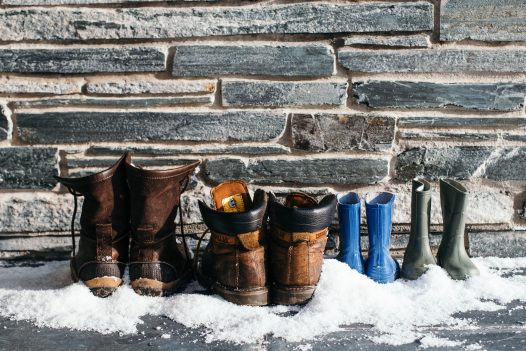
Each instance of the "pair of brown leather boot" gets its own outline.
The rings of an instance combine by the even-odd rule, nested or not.
[[[244,305],[266,305],[270,303],[290,305],[306,303],[312,296],[320,277],[324,251],[327,240],[328,228],[334,216],[336,197],[328,194],[319,204],[313,197],[297,192],[290,193],[286,198],[284,204],[280,203],[273,194],[268,195],[261,189],[257,189],[252,200],[244,181],[229,181],[221,184],[211,190],[213,209],[200,201],[199,205],[203,219],[211,233],[211,238],[202,256],[201,264],[197,271],[198,280],[204,287],[212,289],[228,301]],[[270,230],[267,234],[267,208],[270,219]]]
[[[139,294],[157,296],[170,294],[180,288],[192,275],[191,255],[186,244],[180,215],[182,239],[175,236],[175,220],[178,210],[181,216],[180,197],[188,182],[189,176],[200,163],[196,162],[172,170],[146,170],[134,165],[129,154],[124,154],[112,167],[99,173],[79,178],[56,177],[75,196],[75,208],[71,227],[73,243],[73,253],[70,264],[73,281],[83,281],[96,296],[107,297],[122,283],[125,267],[128,266],[132,288]],[[78,196],[84,197],[80,221],[81,227],[78,252],[75,252],[75,231],[74,227]]]

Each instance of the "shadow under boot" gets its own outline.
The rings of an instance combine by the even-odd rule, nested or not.
[[[340,228],[340,250],[337,259],[342,262],[346,263],[353,269],[363,274],[364,272],[364,261],[361,253],[360,238],[360,217],[361,207],[360,198],[357,193],[351,192],[344,195],[338,195],[338,213]]]
[[[366,197],[366,213],[369,236],[369,252],[365,267],[366,275],[378,283],[388,283],[392,282],[399,277],[399,264],[390,254],[390,245],[393,207],[395,196],[393,193],[384,192],[377,194],[373,194],[370,198],[370,202]]]
[[[430,183],[423,179],[413,179],[412,184],[411,217],[411,230],[408,244],[405,251],[401,274],[402,277],[410,280],[414,280],[418,278],[428,270],[427,265],[435,265],[436,263],[430,248],[429,241],[430,211],[431,213],[431,187]]]
[[[71,228],[73,252],[70,262],[72,279],[76,282],[80,280],[98,297],[107,297],[121,284],[124,271],[129,259],[129,240],[130,236],[129,211],[129,193],[126,181],[124,161],[127,155],[123,155],[113,166],[101,172],[83,177],[73,178],[55,177],[58,181],[68,188],[75,198],[75,205]],[[74,228],[78,196],[84,196],[81,214],[80,223],[81,227],[78,252],[76,250]]]
[[[293,192],[287,195],[284,205],[280,203],[273,194],[270,193],[269,210],[271,234],[270,247],[270,261],[272,285],[272,301],[276,304],[291,305],[307,303],[313,295],[320,278],[323,261],[323,257],[327,239],[328,228],[332,221],[336,205],[336,198],[333,194],[325,196],[319,204],[315,199],[303,193]]]
[[[196,272],[199,283],[205,288],[213,290],[227,301],[241,305],[267,305],[269,301],[269,290],[267,284],[267,250],[265,234],[265,221],[268,197],[266,193],[260,189],[255,191],[253,202],[244,181],[229,181],[220,184],[211,190],[211,194],[214,205],[214,210],[199,200],[199,206],[203,220],[211,232],[211,237],[203,253],[201,263]]]
[[[136,166],[129,162],[126,163],[128,183],[130,189],[131,219],[131,239],[129,273],[132,287],[137,294],[155,296],[167,296],[181,289],[192,278],[192,256],[187,246],[184,234],[182,214],[180,198],[188,183],[190,175],[199,164],[199,161],[173,169],[165,170],[147,170]],[[176,238],[176,228],[175,219],[179,210],[181,230],[181,238]]]
[[[478,269],[469,257],[466,251],[464,242],[465,222],[465,210],[467,206],[467,190],[458,182],[448,179],[440,180],[440,193],[443,218],[443,236],[438,250],[437,259],[438,265],[445,269],[452,278],[458,280],[466,279],[480,274]]]

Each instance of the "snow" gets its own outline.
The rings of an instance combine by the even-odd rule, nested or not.
[[[427,273],[415,281],[398,280],[390,284],[378,284],[335,260],[325,260],[322,276],[314,298],[304,307],[288,306],[253,307],[233,305],[217,296],[195,293],[199,288],[195,282],[183,293],[167,298],[144,297],[135,294],[127,282],[110,297],[103,299],[93,296],[82,283],[72,284],[69,277],[69,266],[67,262],[52,262],[36,267],[0,267],[0,315],[17,320],[28,320],[39,326],[80,330],[90,330],[105,334],[112,333],[135,334],[145,315],[166,316],[179,323],[202,331],[207,342],[226,341],[237,343],[259,343],[268,335],[303,344],[307,350],[310,346],[309,341],[334,331],[345,330],[345,325],[363,324],[372,326],[374,333],[372,342],[397,345],[418,341],[422,347],[456,347],[463,343],[441,338],[433,334],[433,327],[456,329],[476,328],[474,321],[454,316],[459,312],[475,310],[486,311],[506,310],[506,304],[516,300],[526,302],[526,276],[510,274],[526,268],[526,259],[478,258],[474,260],[482,274],[465,281],[453,281],[439,266],[431,266]],[[163,334],[162,338],[169,338],[171,334]]]

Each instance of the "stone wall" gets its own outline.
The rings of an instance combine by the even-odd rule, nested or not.
[[[124,150],[133,150],[136,163],[154,167],[172,167],[195,158],[204,161],[183,200],[187,223],[200,223],[195,199],[208,197],[209,187],[225,179],[239,178],[282,195],[294,187],[316,195],[353,190],[362,194],[385,189],[396,193],[394,250],[402,251],[407,240],[410,203],[410,178],[423,175],[434,181],[432,229],[439,233],[441,220],[437,180],[443,176],[461,180],[471,192],[467,244],[474,255],[525,255],[526,148],[526,4],[523,0],[361,1],[287,1],[181,0],[177,1],[131,0],[0,0],[0,251],[3,257],[65,255],[69,245],[68,231],[73,199],[54,180],[52,175],[76,176],[107,168]],[[440,235],[432,237],[435,247]]]

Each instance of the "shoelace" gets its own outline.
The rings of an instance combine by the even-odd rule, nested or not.
[[[74,199],[74,207],[73,214],[71,222],[71,229],[72,249],[72,257],[75,256],[76,247],[75,238],[75,224],[76,216],[78,208],[78,197],[83,195],[81,194],[76,192],[72,189],[69,187],[67,187],[68,191],[73,195]]]
[[[201,235],[201,236],[198,241],[196,248],[196,251],[193,264],[193,272],[195,276],[197,273],[197,269],[200,251],[200,247],[203,239],[204,237],[210,230],[207,228]]]

